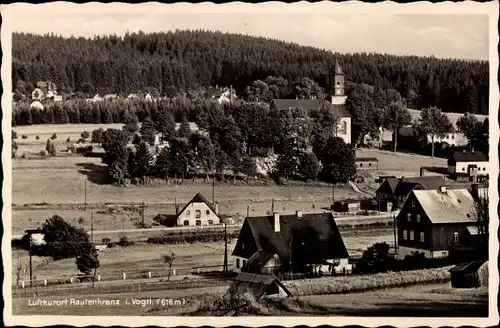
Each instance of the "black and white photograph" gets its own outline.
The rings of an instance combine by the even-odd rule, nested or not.
[[[2,246],[6,324],[37,326],[53,323],[76,324],[75,316],[84,317],[86,324],[126,325],[262,325],[331,324],[383,325],[486,326],[498,323],[498,126],[498,1],[486,3],[311,3],[145,4],[55,3],[1,5],[2,93],[3,237]]]

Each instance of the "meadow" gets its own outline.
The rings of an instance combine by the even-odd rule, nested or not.
[[[157,277],[161,272],[165,276],[167,268],[163,262],[162,255],[167,253],[174,252],[176,257],[172,268],[185,275],[189,275],[196,267],[222,266],[224,253],[224,243],[216,243],[172,244],[168,245],[142,244],[126,247],[107,248],[100,253],[100,267],[98,271],[102,276],[109,275],[120,277],[123,272],[128,272],[129,277],[136,273],[151,271],[155,272]],[[46,279],[57,279],[68,278],[78,273],[76,266],[73,259],[54,261],[40,257],[33,257],[33,273],[37,280]],[[356,236],[347,235],[342,238],[351,256],[362,254],[363,250],[377,242],[393,243],[393,236],[385,231],[371,236]],[[29,257],[27,251],[17,249],[12,251],[12,274],[14,283],[16,275],[15,269],[18,263],[21,263],[23,268],[27,269]],[[230,257],[237,240],[231,240],[228,244],[228,252]],[[25,273],[21,273],[20,280],[29,280],[28,269]],[[231,265],[231,256],[229,260]]]

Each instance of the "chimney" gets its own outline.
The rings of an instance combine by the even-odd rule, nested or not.
[[[273,212],[274,222],[274,232],[280,232],[280,218],[279,214],[275,212],[274,214]]]
[[[175,206],[176,216],[179,212],[179,204],[176,204]]]
[[[302,218],[303,216],[303,215],[302,211],[296,211],[296,215],[298,218]]]
[[[215,203],[215,214],[218,215],[219,215],[219,204],[217,203]]]
[[[403,182],[404,180],[404,176],[401,176],[400,181]]]
[[[440,186],[439,189],[439,191],[442,193],[446,193],[446,186],[442,185],[444,186]]]

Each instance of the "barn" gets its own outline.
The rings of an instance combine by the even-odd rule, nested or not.
[[[356,213],[360,211],[361,209],[361,202],[360,200],[352,199],[344,199],[346,200],[335,201],[332,207],[331,208],[334,212],[345,213]]]
[[[457,265],[450,269],[452,288],[471,288],[488,287],[488,261],[473,261],[471,262],[465,263]]]

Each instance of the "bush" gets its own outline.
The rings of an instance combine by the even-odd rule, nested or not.
[[[23,134],[22,137],[22,139],[26,139],[29,137],[25,134]]]
[[[71,142],[69,136],[66,141],[68,143],[70,143]]]
[[[113,242],[111,242],[107,244],[108,249],[109,248],[113,248],[117,246],[117,244]]]
[[[152,227],[152,226],[141,221],[134,223],[135,227],[136,227],[140,229],[148,229]]]
[[[47,151],[43,151],[43,150],[39,152],[39,156],[42,158],[46,158],[47,156]],[[24,157],[24,154],[23,155]]]
[[[82,138],[81,137],[78,141],[78,143],[82,144],[87,142],[86,141],[86,140]]]
[[[81,133],[81,138],[86,139],[88,139],[90,137],[90,133],[87,131],[85,131]]]
[[[103,244],[107,244],[111,243],[111,239],[109,238],[103,238],[102,241]]]
[[[16,131],[12,131],[12,139],[17,139],[18,137],[18,135]]]
[[[130,241],[129,241],[128,237],[124,236],[123,235],[120,239],[120,240],[117,244],[123,247],[125,247],[129,246],[134,245],[134,242]]]
[[[182,244],[186,243],[207,242],[224,242],[224,231],[215,231],[207,230],[209,231],[175,232],[170,232],[165,234],[161,236],[151,237],[147,239],[147,242],[153,244]],[[235,231],[236,232],[228,232],[227,235],[228,240],[236,238],[239,236],[239,232]]]
[[[40,138],[38,134],[35,138],[37,140],[41,139]]]
[[[57,139],[57,137],[56,133],[53,133],[51,137],[52,141],[53,140]]]

